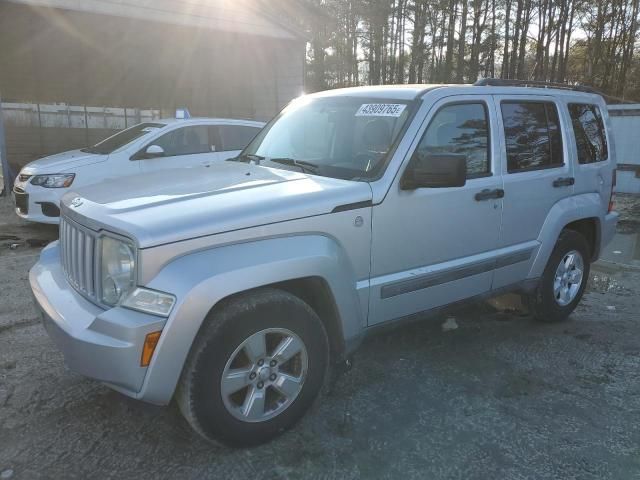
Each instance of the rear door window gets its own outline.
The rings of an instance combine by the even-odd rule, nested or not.
[[[227,151],[240,150],[244,149],[260,130],[260,128],[240,125],[219,125],[219,130],[222,143],[222,150]]]
[[[563,166],[563,147],[558,114],[556,105],[552,102],[524,101],[502,101],[501,106],[506,146],[508,172],[513,173]]]
[[[570,104],[568,106],[574,132],[579,164],[588,164],[607,160],[608,156],[607,142],[604,128],[604,124],[599,109],[596,105],[588,104]]]

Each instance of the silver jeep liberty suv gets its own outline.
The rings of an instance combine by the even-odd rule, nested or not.
[[[30,283],[46,327],[71,369],[100,381],[129,396],[157,404],[168,404],[174,397],[187,420],[202,436],[234,445],[259,444],[279,434],[301,418],[320,391],[330,363],[342,360],[376,327],[459,302],[513,290],[526,296],[536,319],[547,322],[561,321],[573,311],[585,290],[590,266],[613,235],[617,218],[612,202],[615,162],[604,98],[577,88],[486,80],[473,85],[425,85],[362,87],[323,92],[296,98],[258,134],[237,158],[207,167],[157,172],[108,182],[67,194],[63,200],[59,241],[47,246],[30,273]]]

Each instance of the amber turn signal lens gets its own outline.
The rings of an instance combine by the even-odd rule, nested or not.
[[[161,334],[161,330],[156,332],[152,332],[146,335],[143,347],[141,359],[141,366],[145,367],[149,365],[151,359]]]

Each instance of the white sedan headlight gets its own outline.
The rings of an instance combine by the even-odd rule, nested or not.
[[[101,302],[107,305],[116,305],[131,292],[135,285],[135,260],[134,247],[129,243],[112,237],[104,236],[101,241],[100,263],[101,267],[101,287],[100,298]]]
[[[37,175],[33,176],[30,183],[37,186],[41,186],[45,188],[64,188],[68,187],[72,184],[76,174],[70,173],[65,174],[55,174]]]

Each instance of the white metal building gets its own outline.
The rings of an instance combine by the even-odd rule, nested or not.
[[[613,136],[617,157],[617,184],[616,191],[624,193],[635,193],[640,194],[640,104],[623,104],[619,105],[610,105],[608,108],[612,126]]]

